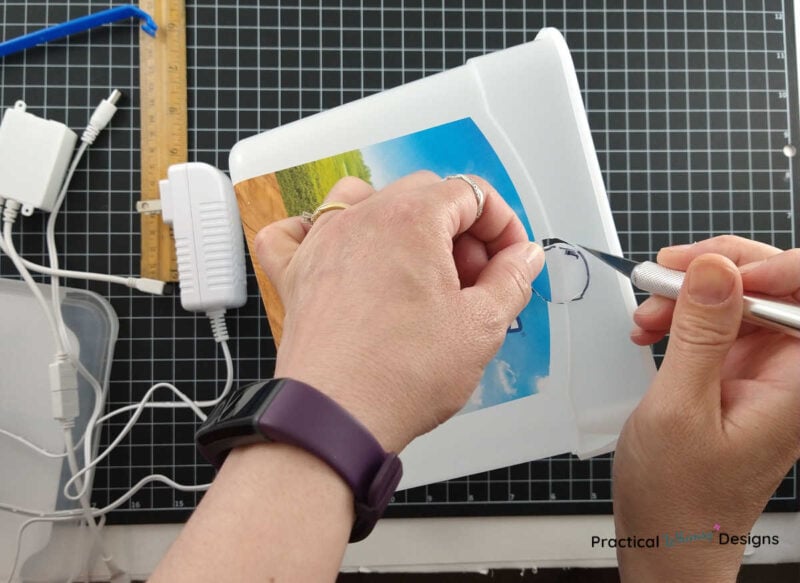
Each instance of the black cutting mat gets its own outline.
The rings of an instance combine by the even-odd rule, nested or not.
[[[226,169],[229,149],[242,138],[384,89],[462,64],[467,58],[531,40],[542,26],[559,27],[571,48],[623,249],[638,259],[650,258],[660,246],[694,241],[722,233],[736,233],[785,248],[798,245],[796,226],[797,178],[783,148],[799,135],[792,6],[776,0],[690,2],[666,0],[506,2],[409,0],[239,2],[235,5],[199,0],[188,2],[190,157]],[[125,93],[118,116],[94,146],[77,175],[59,229],[59,244],[67,267],[123,274],[138,273],[139,221],[132,211],[138,188],[138,35],[134,23],[121,23],[0,61],[0,104],[9,106],[22,97],[32,111],[82,129],[93,106],[114,87]],[[110,299],[120,318],[120,333],[110,391],[110,407],[137,401],[154,381],[168,380],[202,400],[213,396],[224,373],[205,319],[182,312],[177,297],[152,298],[105,284],[87,286]],[[597,513],[610,511],[610,455],[583,462],[563,456],[399,493],[390,515]],[[93,502],[102,507],[149,473],[164,473],[185,484],[211,480],[213,471],[198,460],[192,442],[195,423],[186,412],[147,411],[131,435],[97,472]],[[228,318],[237,377],[241,383],[272,376],[274,349],[253,276],[249,277],[249,304]],[[111,2],[5,2],[0,9],[0,34],[3,38],[110,7]],[[144,489],[109,517],[112,522],[183,521],[199,498],[157,485]],[[43,219],[39,214],[20,223],[17,243],[26,257],[43,262]],[[768,507],[774,511],[798,508],[796,469],[784,481]],[[118,421],[103,436],[104,444],[124,424]],[[2,259],[0,274],[11,274],[11,266]]]

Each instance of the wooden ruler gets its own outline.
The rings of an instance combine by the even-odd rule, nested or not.
[[[159,26],[155,38],[140,32],[141,201],[159,200],[158,181],[166,177],[169,165],[188,161],[187,85],[186,74],[186,21],[184,0],[139,0],[140,8],[153,16]],[[141,214],[141,276],[166,281],[178,281],[177,262],[171,228],[164,224],[160,214]]]

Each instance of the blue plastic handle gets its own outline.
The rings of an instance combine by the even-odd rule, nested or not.
[[[125,5],[85,16],[50,27],[0,43],[0,58],[53,40],[57,40],[73,34],[80,33],[110,23],[134,17],[142,21],[142,30],[151,36],[155,36],[158,26],[150,15],[134,5]]]

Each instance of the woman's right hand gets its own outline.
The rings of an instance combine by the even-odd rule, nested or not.
[[[771,296],[800,304],[800,249],[781,250],[769,245],[736,236],[725,235],[708,239],[697,243],[663,248],[657,258],[659,264],[684,272],[693,260],[703,254],[710,253],[720,254],[728,258],[739,267],[744,290]],[[642,303],[635,312],[634,321],[637,326],[631,333],[631,339],[636,343],[642,345],[652,344],[662,339],[669,331],[675,307],[675,301],[661,296],[653,295]],[[762,329],[754,325],[743,323],[739,335],[746,335]]]
[[[641,305],[633,318],[637,326],[631,336],[635,343],[647,344],[660,340],[668,330],[671,336],[664,360],[653,384],[622,430],[614,462],[614,507],[617,538],[660,536],[661,549],[617,549],[621,573],[624,581],[735,581],[745,544],[721,544],[721,533],[746,537],[777,486],[800,455],[800,339],[741,322],[743,289],[789,300],[800,301],[800,249],[787,251],[728,235],[692,245],[661,249],[658,263],[687,273],[678,301],[653,296]],[[665,549],[665,543],[678,539],[679,532],[684,538],[703,533],[713,539],[679,543]]]

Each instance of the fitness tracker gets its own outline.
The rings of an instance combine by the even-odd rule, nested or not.
[[[217,468],[221,466],[230,450],[235,447],[262,442],[277,442],[290,444],[302,448],[324,461],[343,478],[353,491],[356,516],[349,542],[356,542],[365,539],[385,510],[402,476],[402,463],[396,454],[384,452],[379,443],[363,425],[336,402],[307,384],[292,379],[284,378],[258,382],[235,390],[213,410],[196,434],[196,443],[201,454]]]

